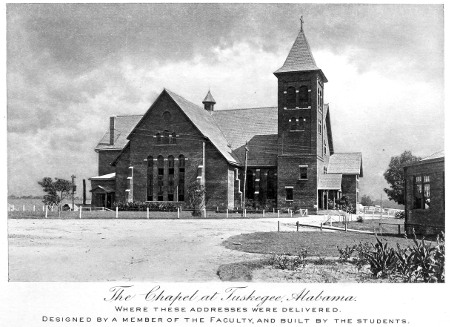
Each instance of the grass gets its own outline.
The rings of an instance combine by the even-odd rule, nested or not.
[[[398,226],[390,225],[385,224],[401,224],[400,231],[402,233],[404,233],[404,219],[387,218],[385,219],[366,219],[362,222],[352,221],[348,222],[348,228],[351,229],[369,231],[374,231],[374,229],[377,233],[388,234],[398,234]],[[340,227],[344,228],[344,222],[333,222],[333,226]],[[382,223],[381,230],[380,229],[380,223]]]
[[[375,243],[377,238],[373,235],[352,233],[336,232],[323,232],[316,231],[312,232],[262,232],[247,234],[242,234],[233,236],[223,242],[224,246],[229,249],[252,253],[269,254],[287,254],[294,255],[306,248],[308,256],[329,257],[338,257],[339,253],[337,249],[337,245],[342,248],[347,245],[351,246],[360,242],[364,242]],[[382,236],[382,239],[388,241],[391,246],[396,246],[396,243],[403,247],[412,244],[412,240],[406,239],[402,237]]]

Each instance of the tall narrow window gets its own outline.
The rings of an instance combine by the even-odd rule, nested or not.
[[[301,117],[298,119],[297,128],[300,130],[305,130],[306,122],[306,118]]]
[[[298,130],[298,120],[300,119],[293,117],[289,119],[289,121],[290,131],[294,131]]]
[[[161,144],[161,134],[160,133],[156,133],[156,142],[157,144]]]
[[[272,169],[269,169],[267,179],[267,199],[275,199],[276,197],[276,171]]]
[[[252,170],[248,170],[247,173],[247,185],[246,198],[249,199],[253,199],[255,190],[255,175],[253,171]]]
[[[171,142],[172,144],[176,144],[177,143],[176,134],[174,131],[171,135]]]
[[[296,106],[296,92],[295,88],[291,86],[287,88],[286,101],[286,107],[289,109],[295,108]]]
[[[293,187],[287,187],[285,188],[286,192],[286,201],[293,201]]]
[[[300,165],[299,168],[299,175],[298,179],[303,180],[309,179],[308,178],[307,172],[308,166],[304,165]]]
[[[157,200],[159,201],[163,201],[164,199],[164,160],[163,156],[159,155],[157,159],[158,174],[157,179],[158,183],[157,196]]]
[[[174,158],[171,154],[168,158],[168,201],[174,201]]]
[[[324,154],[327,154],[327,145],[325,139],[323,143],[324,150]]]
[[[180,155],[179,158],[179,173],[178,178],[179,176],[178,185],[178,201],[184,201],[184,197],[185,179],[185,157],[182,155]]]
[[[303,86],[300,87],[299,92],[299,97],[300,107],[308,107],[309,103],[309,96],[308,87],[303,85]]]
[[[319,119],[318,124],[318,130],[319,134],[322,134],[322,123]]]
[[[168,130],[164,130],[163,135],[163,140],[164,138],[163,142],[164,144],[168,144],[169,142],[169,132]]]
[[[147,159],[147,201],[153,201],[153,158],[152,156],[148,156]]]

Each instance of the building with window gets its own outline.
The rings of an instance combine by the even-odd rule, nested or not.
[[[115,202],[134,201],[157,201],[184,202],[188,186],[195,180],[206,186],[206,207],[241,208],[245,202],[256,207],[299,208],[313,210],[330,208],[336,199],[346,194],[355,207],[358,200],[358,183],[363,174],[361,153],[334,153],[329,105],[323,102],[325,84],[327,79],[321,69],[317,67],[302,27],[284,63],[274,74],[278,81],[278,106],[272,107],[242,109],[214,110],[216,102],[209,90],[200,106],[165,88],[144,115],[124,115],[111,117],[109,128],[96,147],[99,158],[98,176],[91,178],[93,198],[92,206],[108,206]],[[244,193],[244,179],[247,187]]]
[[[414,232],[418,234],[435,234],[444,230],[445,224],[445,174],[444,151],[441,151],[421,160],[408,165],[404,167],[405,183],[405,229],[408,234],[412,234]]]

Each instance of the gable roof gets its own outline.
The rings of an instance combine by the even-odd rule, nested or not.
[[[101,150],[122,150],[126,145],[128,141],[127,137],[137,124],[144,115],[122,115],[115,117],[114,137],[115,137],[113,145],[110,145],[110,132],[109,128],[95,148],[96,151]]]
[[[319,178],[318,187],[319,190],[341,190],[342,180],[342,174],[330,174],[326,173],[328,174],[319,175],[318,178]]]
[[[363,178],[362,159],[362,155],[359,151],[355,153],[336,153],[330,156],[327,171],[330,174],[340,174],[359,175]]]
[[[230,110],[220,110],[212,112],[212,116],[228,141],[233,152],[241,162],[244,162],[245,152],[245,143],[248,142],[248,165],[261,166],[275,166],[277,161],[278,114],[277,107],[264,107],[262,108],[234,109]]]
[[[209,112],[201,107],[189,101],[175,93],[165,88],[152,105],[130,132],[127,138],[129,139],[151,111],[152,107],[157,103],[160,97],[166,94],[170,97],[199,131],[207,139],[211,141],[211,142],[227,161],[232,164],[239,164],[239,160],[234,155],[226,139]]]
[[[323,73],[317,66],[311,51],[309,44],[305,35],[302,28],[301,29],[282,67],[274,72],[275,75],[281,73],[291,72],[314,71],[320,71],[326,83],[328,81]]]

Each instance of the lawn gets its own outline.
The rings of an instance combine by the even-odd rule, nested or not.
[[[338,257],[339,253],[336,246],[343,248],[347,245],[351,246],[356,244],[368,242],[371,243],[376,243],[376,236],[372,235],[347,232],[317,232],[261,232],[249,234],[244,234],[233,236],[223,242],[224,246],[229,249],[252,253],[271,254],[289,254],[294,255],[306,248],[308,256],[329,257]],[[392,246],[396,246],[397,242],[402,247],[412,244],[412,240],[406,239],[404,237],[386,236],[379,236],[385,240]]]
[[[391,234],[395,235],[398,234],[398,225],[400,225],[400,233],[403,234],[404,232],[404,219],[387,218],[385,219],[366,219],[361,222],[355,221],[350,221],[347,225],[348,229],[362,230],[369,231],[378,233],[383,234]],[[344,222],[333,222],[333,226],[340,227],[344,228]]]

